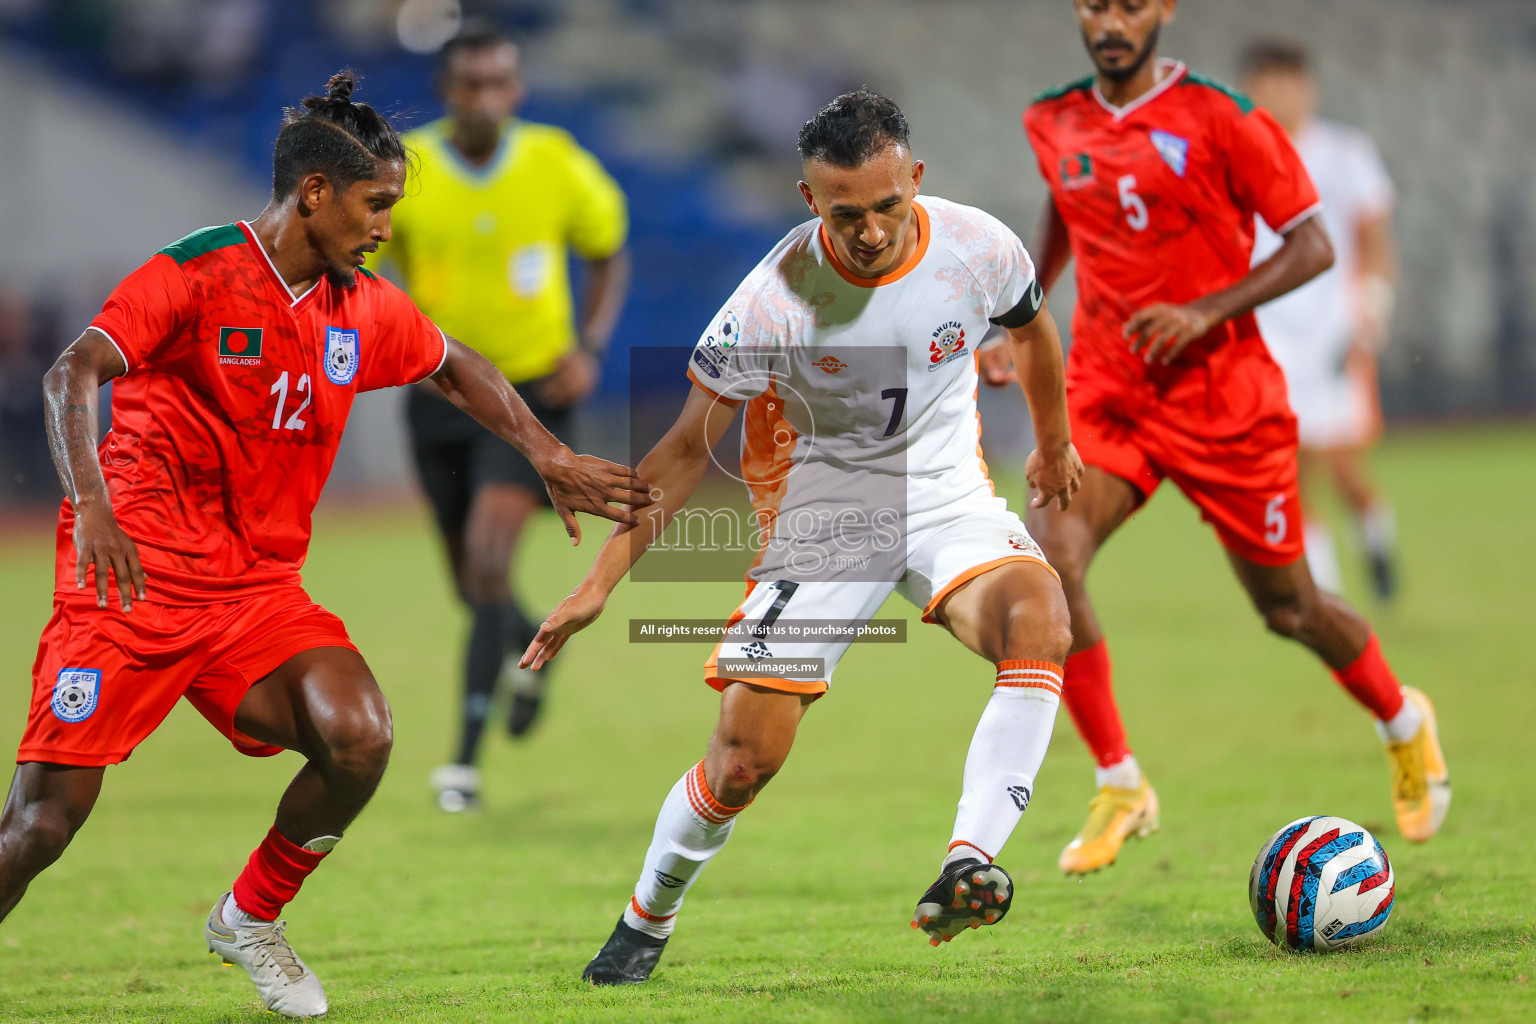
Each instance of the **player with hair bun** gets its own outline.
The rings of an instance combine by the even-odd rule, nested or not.
[[[393,733],[388,704],[340,619],[310,601],[300,581],[315,507],[357,393],[431,378],[448,397],[526,455],[538,469],[574,541],[577,510],[633,525],[638,517],[607,503],[648,504],[647,487],[627,469],[573,453],[548,433],[489,361],[442,333],[402,292],[362,267],[390,232],[390,209],[404,196],[405,154],[394,128],[371,107],[351,100],[356,78],[344,71],[331,79],[326,93],[287,111],[275,145],[272,199],[256,220],[202,229],[162,249],[118,286],[90,325],[44,377],[50,446],[65,492],[59,523],[53,615],[39,643],[30,713],[0,825],[0,919],[18,903],[31,880],[60,856],[93,809],[107,766],[123,762],[184,696],[242,753],[262,757],[293,749],[307,759],[278,804],[275,823],[205,922],[207,950],[248,971],[266,1009],[291,1017],[316,1016],[328,1009],[322,986],[287,942],[279,914],[372,796],[388,761]],[[112,430],[97,444],[98,389],[114,380]]]

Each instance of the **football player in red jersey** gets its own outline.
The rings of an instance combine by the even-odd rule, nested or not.
[[[1066,667],[1063,700],[1098,762],[1096,794],[1085,826],[1061,855],[1060,868],[1073,874],[1112,864],[1126,838],[1156,829],[1159,803],[1129,749],[1112,693],[1106,642],[1084,584],[1089,563],[1105,540],[1169,477],[1197,506],[1220,538],[1236,574],[1270,629],[1313,649],[1353,697],[1373,714],[1389,751],[1396,818],[1404,837],[1421,842],[1436,833],[1450,804],[1450,788],[1430,702],[1420,691],[1398,685],[1367,622],[1343,601],[1316,588],[1305,563],[1296,469],[1297,431],[1282,376],[1258,332],[1252,310],[1328,269],[1333,257],[1313,184],[1280,125],[1240,94],[1157,55],[1158,33],[1173,17],[1178,0],[1074,0],[1074,10],[1096,73],[1041,95],[1024,113],[1024,126],[1050,191],[1035,246],[1040,282],[1047,291],[1071,258],[1077,261],[1078,300],[1066,381],[1073,437],[1088,468],[1080,493],[1068,509],[1030,508],[1027,525],[1061,575],[1072,613],[1074,642]],[[1249,270],[1257,214],[1285,241],[1272,257]],[[1000,351],[986,353],[990,382],[1008,377]]]
[[[431,377],[451,399],[525,454],[540,472],[574,542],[577,510],[633,525],[637,516],[607,503],[649,504],[646,486],[628,469],[572,453],[545,430],[490,361],[441,333],[399,290],[363,269],[364,258],[390,236],[390,208],[404,195],[405,157],[395,129],[369,106],[350,101],[354,78],[346,72],[332,78],[327,94],[288,112],[275,145],[273,199],[256,220],[201,230],[159,252],[118,286],[100,314],[46,375],[47,428],[66,498],[60,515],[54,612],[40,642],[29,718],[0,825],[0,918],[16,905],[32,878],[59,857],[94,806],[106,766],[124,761],[183,695],[243,753],[261,757],[291,748],[307,759],[279,803],[274,825],[205,922],[208,950],[247,969],[266,1008],[293,1018],[326,1012],[323,988],[285,940],[278,914],[368,801],[384,771],[393,738],[388,704],[340,620],[310,601],[298,576],[310,540],[310,521],[356,393]],[[96,438],[98,388],[114,378],[113,428],[98,447]]]

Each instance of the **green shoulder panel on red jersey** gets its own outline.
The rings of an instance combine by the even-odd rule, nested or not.
[[[159,253],[171,256],[180,266],[197,257],[220,248],[244,243],[246,237],[237,223],[200,229],[160,250]]]
[[[1190,71],[1180,84],[1200,86],[1214,90],[1226,96],[1236,103],[1242,113],[1246,114],[1252,111],[1256,105],[1249,97],[1237,90],[1215,79]]]
[[[1033,98],[1031,105],[1060,98],[1078,91],[1088,91],[1093,87],[1095,76],[1090,74],[1080,79],[1058,86],[1044,90]]]
[[[359,272],[369,279],[374,280],[378,280],[377,275],[363,266],[358,266],[358,272]]]

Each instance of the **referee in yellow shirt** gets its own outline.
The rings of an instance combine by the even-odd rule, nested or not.
[[[541,422],[568,441],[574,407],[591,392],[628,286],[627,217],[624,195],[595,158],[562,129],[520,121],[513,116],[523,96],[518,49],[507,36],[489,25],[468,26],[441,52],[438,87],[448,115],[404,136],[415,161],[415,185],[395,210],[388,252],[416,304],[451,335],[488,357],[511,381]],[[415,460],[450,559],[458,594],[473,612],[466,657],[462,728],[456,759],[433,774],[440,808],[451,812],[473,807],[480,797],[475,757],[499,677],[513,690],[510,729],[515,737],[528,730],[539,710],[544,679],[515,666],[541,620],[524,612],[511,589],[512,558],[526,521],[547,499],[541,479],[525,458],[429,387],[416,387],[409,397],[408,414]],[[577,316],[567,266],[570,252],[586,264],[588,285]]]

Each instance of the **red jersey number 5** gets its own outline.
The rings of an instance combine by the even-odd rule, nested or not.
[[[1144,201],[1136,192],[1137,181],[1135,175],[1124,175],[1117,180],[1121,207],[1126,211],[1126,221],[1133,230],[1140,232],[1147,228],[1149,219],[1148,210]]]
[[[1267,543],[1273,546],[1278,545],[1285,539],[1288,528],[1287,517],[1283,509],[1286,499],[1286,494],[1278,494],[1266,504],[1264,521],[1266,527],[1264,536]]]

